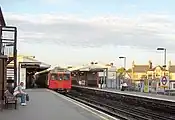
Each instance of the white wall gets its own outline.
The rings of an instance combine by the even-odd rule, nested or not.
[[[175,85],[175,82],[170,82],[170,88],[171,90],[175,90],[175,86],[174,88]]]
[[[24,84],[24,90],[26,87],[26,68],[20,68],[20,78],[18,83],[21,82],[25,83]]]
[[[106,81],[106,87],[111,88],[116,88],[116,83],[117,85],[116,80],[116,75],[117,77],[116,71],[116,67],[114,66],[110,67],[108,69],[108,77]]]

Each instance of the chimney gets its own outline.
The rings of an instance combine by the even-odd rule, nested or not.
[[[111,66],[113,66],[113,63],[110,63]]]
[[[135,63],[133,60],[132,65],[133,68],[135,64]]]
[[[168,67],[170,68],[172,64],[171,65],[171,61],[168,62]]]
[[[152,69],[152,62],[153,61],[149,60],[149,69]]]

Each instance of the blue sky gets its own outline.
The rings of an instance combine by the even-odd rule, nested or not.
[[[130,67],[133,59],[139,64],[146,64],[151,59],[155,65],[162,64],[163,60],[162,52],[156,51],[156,47],[160,46],[162,47],[166,47],[168,51],[168,60],[174,61],[175,50],[174,46],[175,35],[174,37],[175,29],[174,16],[175,12],[174,8],[175,0],[169,0],[166,1],[156,0],[85,0],[12,0],[1,0],[0,2],[7,24],[16,25],[19,31],[18,38],[18,46],[20,54],[26,54],[35,55],[40,60],[53,65],[74,65],[83,64],[92,61],[99,61],[104,63],[113,62],[118,66],[122,66],[124,62],[117,58],[122,55],[127,57],[127,66]]]
[[[123,13],[132,15],[144,12],[154,12],[159,13],[163,12],[174,13],[174,7],[175,1],[173,0],[169,0],[165,1],[161,0],[141,0],[143,1],[137,0],[88,0],[51,0],[48,2],[49,0],[19,0],[15,1],[11,0],[3,0],[5,1],[1,3],[4,9],[8,12],[27,13],[43,13],[58,12],[78,14],[85,14],[85,13],[89,15],[100,14],[120,14],[122,15]],[[8,1],[10,1],[10,5],[9,3]],[[11,5],[10,7],[8,6]]]

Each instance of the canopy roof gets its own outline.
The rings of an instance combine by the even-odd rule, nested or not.
[[[109,68],[107,66],[100,64],[87,64],[85,65],[79,66],[72,68],[69,69],[69,71],[99,71]]]
[[[61,72],[69,72],[69,70],[64,68],[58,67],[54,67],[56,68],[49,68],[47,69],[36,73],[35,75],[49,72],[54,72],[52,73]]]
[[[2,27],[6,26],[6,25],[3,15],[1,8],[0,6],[0,26],[4,26]]]

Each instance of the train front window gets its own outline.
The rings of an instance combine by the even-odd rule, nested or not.
[[[63,78],[62,74],[59,74],[58,80],[61,80],[59,81],[63,80]]]
[[[63,80],[69,80],[70,78],[70,74],[63,74]]]
[[[54,73],[52,73],[51,76],[51,80],[58,80],[58,74]]]

